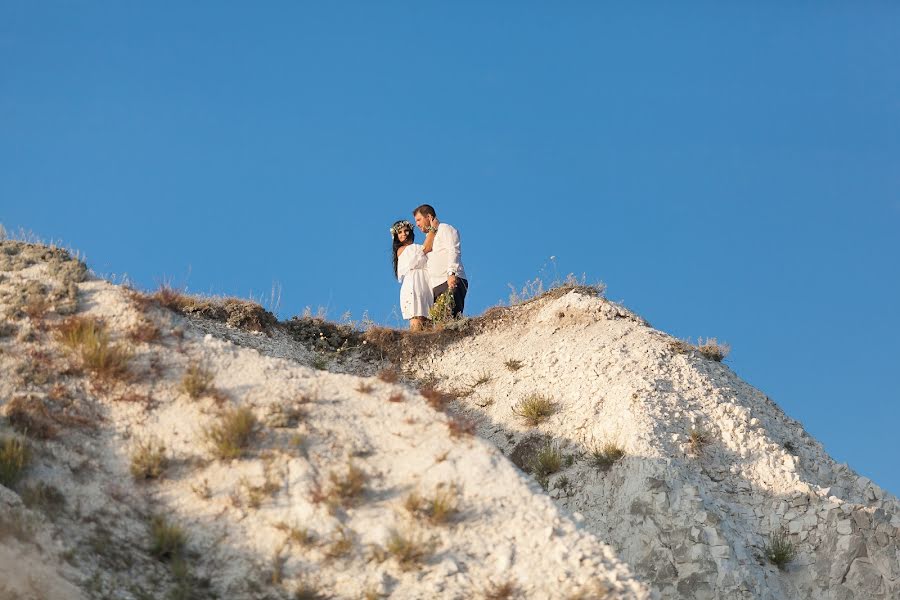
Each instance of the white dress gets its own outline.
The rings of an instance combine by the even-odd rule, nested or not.
[[[421,244],[409,244],[398,257],[398,281],[401,282],[400,303],[403,318],[408,320],[414,317],[428,317],[430,309],[433,304],[433,295],[429,280],[427,269],[427,257],[424,253]]]

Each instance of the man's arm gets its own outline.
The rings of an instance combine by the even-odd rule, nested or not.
[[[448,228],[447,236],[448,246],[448,286],[455,289],[457,276],[456,275],[460,269],[460,263],[461,251],[460,240],[458,232],[455,228]]]

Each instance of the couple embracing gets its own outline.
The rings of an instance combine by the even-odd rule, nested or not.
[[[442,296],[450,307],[450,313],[455,319],[463,310],[468,284],[461,257],[460,238],[458,231],[449,224],[440,222],[432,206],[424,204],[412,211],[416,226],[426,236],[422,244],[415,244],[415,235],[412,223],[405,220],[397,221],[390,229],[392,240],[392,258],[395,275],[401,284],[400,303],[403,318],[410,321],[410,330],[421,331],[429,321],[432,307]]]

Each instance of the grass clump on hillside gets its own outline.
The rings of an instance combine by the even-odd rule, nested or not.
[[[547,444],[539,449],[531,461],[530,466],[532,471],[539,481],[544,481],[550,475],[557,472],[561,469],[563,462],[563,458],[562,454],[558,448],[551,444]]]
[[[675,339],[670,341],[670,346],[676,353],[685,354],[696,351],[706,358],[719,362],[725,359],[730,352],[731,348],[728,344],[720,343],[714,338],[708,338],[705,340],[699,337],[696,345],[687,340]]]
[[[84,367],[102,380],[123,379],[127,376],[129,364],[133,355],[131,348],[125,345],[112,343],[106,326],[102,321],[80,316],[67,318],[58,328],[57,333],[59,341],[79,357]]]
[[[459,491],[455,485],[439,485],[431,498],[424,498],[415,492],[409,494],[404,503],[404,508],[414,516],[425,518],[433,525],[439,525],[446,524],[459,513]]]
[[[0,439],[0,485],[11,487],[20,480],[27,468],[30,462],[31,456],[30,450],[24,441],[15,437],[4,437]]]
[[[253,438],[257,424],[257,420],[252,410],[246,407],[241,407],[225,412],[218,421],[204,430],[204,438],[211,447],[216,458],[225,459],[239,458],[245,454],[246,450]]]
[[[784,570],[789,563],[796,557],[796,546],[791,540],[789,535],[784,529],[771,533],[769,539],[764,548],[764,555],[772,564],[776,565],[779,569]]]
[[[168,561],[182,556],[186,547],[187,541],[187,535],[179,525],[170,523],[166,520],[164,516],[159,515],[151,518],[150,529],[150,554],[156,558],[163,561]]]
[[[213,389],[214,374],[206,365],[199,361],[193,361],[188,365],[181,382],[181,390],[185,392],[191,399],[197,399]]]
[[[347,507],[351,507],[358,503],[364,492],[367,479],[366,474],[350,461],[347,465],[346,471],[340,472],[332,471],[329,476],[330,486],[326,498],[330,506],[334,507],[338,506]]]
[[[710,443],[711,439],[709,433],[701,427],[693,427],[688,434],[688,443],[690,452],[695,455],[699,455],[706,446]]]
[[[521,417],[528,424],[534,426],[538,425],[555,411],[555,404],[551,398],[536,393],[530,395],[514,406],[512,410],[515,415]]]
[[[160,477],[163,473],[167,465],[166,448],[160,439],[151,437],[145,440],[141,440],[136,443],[132,450],[130,460],[130,468],[132,475],[135,479],[155,479]]]
[[[495,582],[489,585],[483,594],[484,600],[509,600],[520,595],[519,589],[514,580],[508,580],[503,582]]]
[[[508,370],[512,372],[518,371],[520,369],[525,365],[522,361],[514,359],[509,359],[504,363]]]
[[[625,456],[625,450],[620,446],[612,442],[606,442],[591,451],[590,461],[593,466],[601,470],[606,471],[610,469],[616,462]]]
[[[430,544],[416,535],[406,535],[394,530],[389,537],[386,548],[387,552],[395,559],[403,571],[408,571],[420,566],[431,553],[432,549]]]

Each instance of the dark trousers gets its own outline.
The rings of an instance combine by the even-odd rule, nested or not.
[[[457,278],[457,284],[452,293],[454,301],[454,308],[452,314],[455,318],[463,312],[465,299],[468,287],[468,281],[465,279]],[[448,289],[449,285],[445,282],[433,289],[433,295],[435,300]]]

